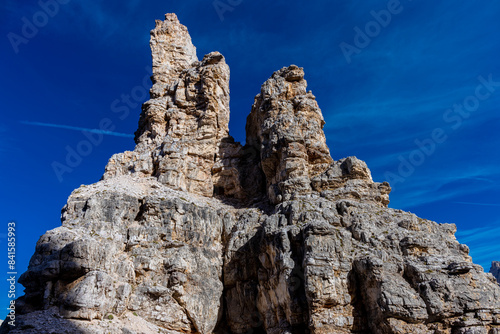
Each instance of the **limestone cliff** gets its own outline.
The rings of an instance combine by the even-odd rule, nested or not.
[[[212,52],[199,61],[187,30],[173,14],[167,14],[165,21],[158,21],[151,33],[153,68],[151,99],[143,105],[134,151],[117,154],[110,159],[101,182],[74,189],[62,211],[62,226],[47,232],[38,242],[27,272],[20,277],[27,295],[17,300],[18,313],[16,329],[3,324],[1,333],[273,333],[438,333],[445,334],[500,333],[500,288],[493,277],[471,261],[468,247],[458,243],[454,236],[456,229],[453,224],[438,224],[403,211],[388,208],[389,183],[374,183],[367,165],[353,156],[333,161],[323,131],[324,119],[313,94],[308,92],[303,69],[293,65],[278,70],[264,83],[247,119],[247,143],[244,147],[229,136],[229,69],[220,53]]]

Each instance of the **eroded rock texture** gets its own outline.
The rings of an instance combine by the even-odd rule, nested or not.
[[[256,98],[250,114],[247,120],[247,143],[260,152],[261,166],[266,178],[268,196],[273,203],[277,203],[294,198],[294,195],[311,193],[311,182],[310,178],[324,172],[333,161],[330,155],[322,128],[325,122],[314,96],[311,92],[306,91],[307,86],[302,68],[293,65],[275,72],[263,85],[260,93]]]
[[[403,211],[388,208],[390,187],[387,183],[374,183],[367,165],[353,156],[333,162],[322,129],[324,121],[314,97],[306,88],[303,70],[293,65],[275,72],[258,94],[247,121],[247,146],[242,146],[229,136],[229,70],[222,55],[214,51],[199,62],[187,31],[173,14],[168,14],[164,22],[158,21],[150,36],[153,59],[153,88],[140,117],[135,150],[112,156],[101,182],[74,190],[62,212],[62,226],[46,233],[38,242],[27,272],[19,280],[26,288],[26,295],[17,300],[17,325],[14,329],[4,322],[0,333],[218,333],[317,333],[376,333],[491,334],[500,333],[500,288],[493,277],[471,261],[468,247],[458,243],[454,236],[456,229],[453,224],[438,224]]]
[[[244,151],[239,143],[235,143],[229,135],[229,69],[222,55],[216,51],[206,55],[201,62],[197,60],[195,48],[187,31],[174,14],[167,14],[165,22],[157,21],[156,26],[151,32],[151,46],[153,58],[153,86],[150,91],[151,99],[143,105],[136,137],[137,146],[133,152],[127,152],[114,155],[106,167],[104,179],[129,174],[155,177],[162,183],[171,188],[210,197],[214,194],[214,189],[228,196],[238,197],[242,195],[238,169],[235,160],[244,155]]]

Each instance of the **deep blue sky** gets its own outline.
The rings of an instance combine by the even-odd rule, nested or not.
[[[11,219],[17,222],[17,272],[24,272],[39,236],[60,224],[60,210],[73,189],[99,180],[111,154],[135,148],[131,134],[136,130],[140,109],[142,86],[150,65],[149,33],[156,19],[163,19],[166,12],[175,12],[188,28],[200,58],[212,51],[223,52],[231,69],[231,135],[243,142],[245,121],[262,83],[276,70],[294,63],[304,68],[309,85],[323,111],[327,141],[334,159],[354,155],[367,162],[376,181],[390,180],[393,187],[390,206],[413,212],[424,218],[458,224],[457,238],[470,246],[474,261],[489,270],[491,260],[499,260],[500,204],[500,112],[500,66],[498,56],[500,52],[500,2],[492,0],[464,4],[456,1],[342,1],[274,1],[252,0],[157,1],[65,0],[50,16],[42,13],[43,9],[37,1],[4,0],[0,5],[0,96],[2,115],[0,122],[0,176],[2,185],[0,251],[6,252],[6,225]],[[65,165],[68,147],[75,150],[87,139],[83,132],[67,127],[99,129],[106,118],[113,131],[125,136],[104,135],[101,143],[90,146],[91,152],[58,178],[53,168],[54,162]],[[7,287],[1,278],[0,299],[6,301]],[[40,26],[36,33],[22,26],[34,21]],[[122,94],[136,94],[128,105],[121,101]],[[32,122],[67,126],[47,127]],[[419,148],[417,141],[425,144],[424,149]]]

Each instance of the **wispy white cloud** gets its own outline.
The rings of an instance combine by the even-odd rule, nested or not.
[[[64,125],[45,123],[37,122],[21,121],[20,123],[27,125],[47,127],[57,128],[64,129],[80,131],[100,134],[121,137],[134,138],[134,134],[128,134],[110,131],[99,129],[91,129],[79,127]]]
[[[464,242],[474,242],[479,240],[492,239],[496,239],[500,233],[500,224],[492,224],[476,228],[458,230],[456,234],[457,238]]]
[[[359,55],[355,55],[349,72],[342,72],[346,65],[345,61],[334,65],[333,72],[350,74],[348,85],[357,84],[359,87],[344,94],[332,94],[331,100],[326,103],[325,117],[326,121],[325,130],[329,132],[342,131],[342,136],[346,142],[360,143],[370,138],[387,137],[392,139],[396,142],[401,139],[412,142],[411,134],[416,135],[421,131],[439,126],[450,126],[443,122],[443,115],[446,110],[473,93],[478,83],[476,79],[477,75],[486,75],[494,70],[482,65],[487,63],[475,57],[494,52],[499,43],[493,39],[486,41],[477,37],[477,30],[470,29],[471,19],[481,19],[473,16],[492,17],[491,13],[477,11],[477,4],[468,4],[450,9],[448,3],[428,5],[421,3],[403,3],[404,10],[377,36],[371,42]],[[364,2],[349,9],[359,27],[363,27],[366,22],[373,19],[369,14],[370,10],[383,10],[383,4],[376,2]],[[495,99],[498,103],[499,93],[484,104],[492,105]],[[464,122],[464,126],[470,126],[476,121],[471,118]],[[345,128],[347,124],[363,131],[351,131]],[[353,38],[354,33],[350,27],[346,37]],[[413,128],[408,131],[397,131],[402,127]],[[423,77],[418,73],[429,73]],[[332,81],[338,79],[332,76]],[[455,52],[461,48],[461,52]]]
[[[500,204],[498,203],[482,203],[466,202],[462,202],[458,201],[453,203],[469,205],[482,206],[487,206],[500,207]]]
[[[486,271],[488,271],[493,260],[500,260],[500,248],[498,245],[498,235],[500,235],[500,222],[496,224],[489,224],[481,227],[468,229],[458,229],[456,236],[457,240],[461,243],[468,245],[470,249],[470,254],[472,257],[474,262],[483,266]]]
[[[467,169],[453,171],[437,170],[433,173],[426,173],[422,176],[411,176],[412,181],[409,185],[405,185],[405,192],[401,194],[397,200],[398,205],[402,205],[407,208],[409,208],[432,202],[437,202],[465,196],[472,196],[476,193],[498,188],[497,182],[493,181],[500,177],[500,172],[496,166],[474,166]],[[453,187],[445,188],[458,182],[469,182],[474,180],[473,187]]]

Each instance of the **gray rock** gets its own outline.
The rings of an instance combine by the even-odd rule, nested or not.
[[[311,183],[310,178],[324,172],[333,161],[330,155],[322,128],[325,122],[314,96],[306,90],[308,84],[304,79],[304,70],[294,65],[276,72],[262,86],[261,93],[257,95],[246,125],[247,137],[247,143],[256,149],[260,154],[262,169],[266,177],[268,195],[271,202],[276,203],[291,199],[294,194],[305,194],[311,192]]]

